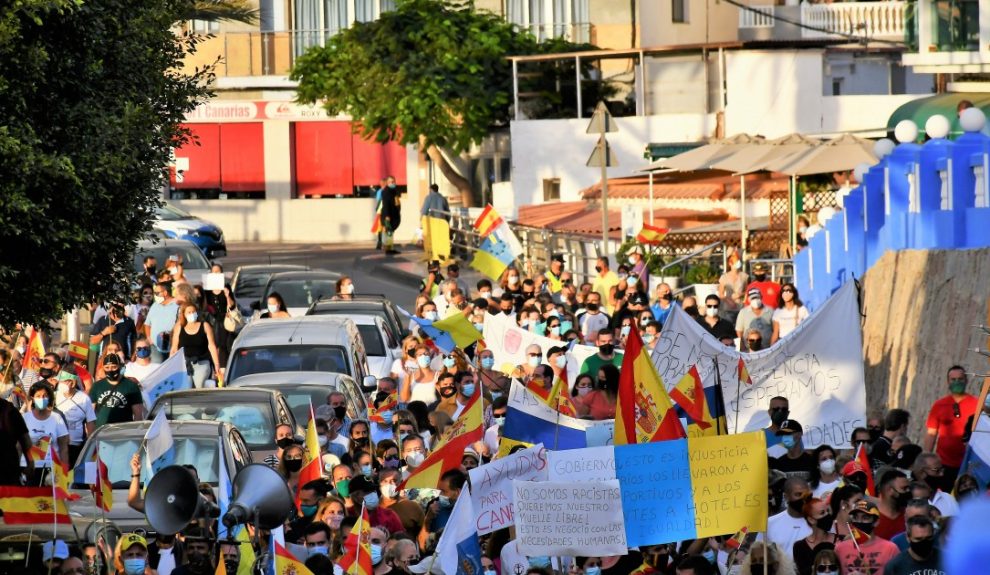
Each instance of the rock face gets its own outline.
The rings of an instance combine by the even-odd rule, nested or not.
[[[978,347],[985,350],[990,344],[986,335],[972,325],[989,324],[988,301],[990,297],[990,249],[973,250],[910,250],[886,253],[864,276],[862,294],[864,360],[868,413],[896,406],[909,410],[912,415],[909,434],[912,440],[920,444],[929,408],[933,401],[947,393],[946,372],[951,365],[960,364],[972,373],[990,373],[988,358],[968,350]],[[980,394],[983,379],[970,377],[969,393]]]

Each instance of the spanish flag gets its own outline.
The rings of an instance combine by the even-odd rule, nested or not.
[[[753,382],[745,363],[741,356],[738,361],[738,367],[737,371],[738,375],[738,381],[742,384],[749,386],[753,386]]]
[[[391,425],[391,421],[386,422],[381,413],[391,410],[395,411],[398,407],[398,401],[397,394],[394,393],[387,396],[385,400],[376,408],[373,403],[369,403],[367,407],[368,413],[368,420],[372,422],[383,423],[387,423]]]
[[[464,451],[470,445],[483,439],[484,427],[481,394],[476,392],[456,421],[450,425],[439,439],[437,444],[421,465],[415,469],[402,485],[401,489],[424,488],[436,489],[441,477],[447,471],[460,467]]]
[[[871,496],[876,496],[876,491],[873,472],[871,468],[869,459],[863,444],[861,443],[857,448],[854,458],[862,467],[867,477],[867,494]]]
[[[371,228],[371,234],[377,234],[383,230],[381,215],[382,207],[380,202],[379,202],[373,221]]]
[[[93,492],[96,505],[105,512],[111,511],[113,502],[113,497],[112,486],[109,480],[108,469],[104,462],[97,456],[95,461],[97,470],[97,482],[90,487]]]
[[[618,396],[616,411],[614,445],[646,443],[671,439],[685,438],[686,434],[677,416],[677,412],[663,385],[637,330],[632,330],[627,339],[625,352],[620,372]]]
[[[81,341],[72,341],[69,346],[68,351],[70,357],[83,361],[88,360],[89,348],[89,344]]]
[[[708,407],[704,387],[696,365],[693,365],[670,392],[670,397],[685,413],[690,418],[689,427],[691,437],[698,436],[718,435],[718,429]]]
[[[36,329],[32,328],[32,332],[29,339],[27,348],[22,359],[22,363],[24,367],[33,369],[32,365],[32,361],[39,360],[44,356],[46,352],[43,345],[40,332]]]
[[[50,446],[49,448],[51,453],[53,476],[53,481],[55,497],[60,500],[73,501],[81,497],[77,494],[73,494],[70,490],[70,486],[72,482],[72,474],[66,462],[62,462],[56,447]]]
[[[274,575],[314,575],[309,569],[285,548],[282,544],[275,540],[274,542],[275,554],[274,563],[275,571]]]
[[[554,384],[549,393],[548,405],[559,413],[573,417],[578,417],[577,410],[568,392],[567,377],[566,368],[561,373],[560,377],[555,378]]]
[[[339,565],[347,575],[370,575],[374,574],[371,556],[370,541],[370,531],[371,527],[367,510],[362,506],[361,514],[344,543],[345,552],[339,561]]]
[[[45,436],[39,439],[38,443],[34,445],[30,448],[29,452],[34,461],[44,461],[48,459],[48,454],[50,449],[51,437]]]
[[[36,487],[0,486],[0,507],[3,511],[3,521],[7,524],[26,524],[45,523],[70,524],[71,520],[64,502],[53,498],[52,490],[48,486]]]
[[[486,237],[495,229],[502,224],[504,220],[495,210],[491,204],[488,204],[473,224],[476,231],[482,238]]]
[[[639,243],[649,245],[659,245],[669,232],[669,228],[661,228],[645,224],[644,224],[642,229],[638,234],[636,239]]]
[[[748,535],[748,528],[744,526],[732,537],[725,542],[725,546],[731,549],[738,549],[745,541]]]
[[[310,419],[307,426],[304,449],[303,464],[298,481],[296,495],[296,507],[301,509],[300,493],[303,487],[311,481],[322,479],[322,461],[319,442],[315,422],[315,417],[312,405],[310,403]]]

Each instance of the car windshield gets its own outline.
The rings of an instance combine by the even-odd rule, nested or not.
[[[235,288],[235,297],[239,299],[256,300],[260,298],[263,290],[273,272],[263,271],[240,271],[237,277],[237,282]]]
[[[283,280],[275,280],[269,284],[268,293],[279,292],[288,308],[307,308],[314,302],[322,298],[334,295],[335,291],[335,281],[327,279],[287,279]]]
[[[329,386],[313,386],[296,386],[292,387],[284,386],[273,387],[272,389],[276,389],[284,395],[297,422],[308,422],[310,418],[310,404],[315,408],[327,403],[327,395],[336,388]]]
[[[199,394],[191,397],[165,398],[154,409],[151,418],[161,409],[165,409],[166,419],[178,421],[215,421],[231,423],[239,430],[250,449],[274,449],[274,417],[271,403],[267,401],[254,401],[242,400],[231,406],[230,396],[211,397],[207,395]]]
[[[239,377],[252,374],[292,371],[344,373],[349,373],[345,349],[339,346],[291,345],[238,349],[233,356],[228,380],[233,381]]]
[[[99,445],[100,460],[108,467],[108,477],[114,489],[127,489],[130,484],[130,459],[141,448],[142,437],[109,439],[101,437],[99,442],[88,442],[88,449],[83,458],[86,477],[79,477],[78,471],[73,478],[73,488],[87,488],[86,479],[96,477],[92,454],[94,446]],[[175,454],[175,463],[181,465],[193,465],[197,470],[200,482],[217,485],[220,456],[220,443],[217,437],[186,437],[174,436]],[[146,465],[142,465],[141,483],[146,481],[149,470]]]
[[[371,356],[386,356],[385,347],[381,332],[377,325],[358,324],[357,327],[364,343],[366,355]]]
[[[171,221],[187,219],[193,219],[194,216],[174,206],[166,204],[156,210],[156,214],[159,219],[167,221]]]
[[[342,315],[351,316],[356,314],[367,315],[372,315],[380,318],[384,321],[388,322],[389,318],[383,307],[379,306],[372,308],[369,306],[362,306],[358,309],[345,305],[330,304],[332,305],[325,305],[316,306],[312,311],[311,315]]]
[[[194,245],[169,243],[165,244],[160,244],[139,248],[134,257],[134,269],[138,274],[143,273],[143,262],[145,257],[150,256],[155,258],[160,269],[164,267],[170,255],[179,254],[184,270],[208,270],[211,266],[200,250]]]

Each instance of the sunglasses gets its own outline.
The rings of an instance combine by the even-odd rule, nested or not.
[[[705,306],[709,309],[718,309],[719,306],[717,304],[715,305],[707,305]]]
[[[758,344],[762,341],[758,339],[749,339],[748,342],[751,345],[756,344]]]
[[[816,567],[816,572],[821,573],[825,573],[837,571],[839,566],[831,564],[821,564]]]
[[[794,293],[794,290],[790,289],[782,289],[782,293]]]
[[[541,354],[537,354],[533,353],[535,354],[528,354],[529,357],[542,357],[542,355]]]

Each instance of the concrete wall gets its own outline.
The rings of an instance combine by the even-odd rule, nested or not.
[[[946,370],[954,364],[964,365],[970,372],[987,373],[987,359],[966,350],[977,347],[987,349],[990,343],[973,324],[989,324],[987,286],[990,281],[990,249],[973,250],[922,250],[888,251],[864,276],[863,311],[866,315],[863,325],[864,357],[868,408],[903,407],[912,413],[910,436],[919,443],[928,411],[933,401],[947,393]],[[978,394],[982,380],[970,378],[970,393]]]
[[[738,40],[738,8],[727,3],[714,0],[687,0],[687,23],[674,23],[672,17],[672,2],[668,0],[642,0],[640,4],[642,46],[646,47],[685,44],[700,44],[708,42],[726,42]]]

